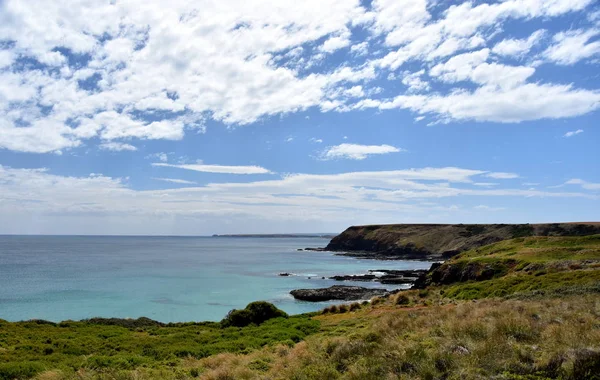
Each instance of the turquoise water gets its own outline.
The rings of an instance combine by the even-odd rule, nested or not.
[[[232,308],[242,308],[251,301],[266,299],[291,314],[318,310],[329,304],[296,301],[288,294],[292,289],[325,287],[342,283],[320,278],[340,274],[359,274],[371,269],[427,269],[431,264],[426,262],[361,260],[334,255],[328,252],[297,251],[297,248],[325,246],[329,240],[318,238],[131,237],[29,236],[0,236],[0,318],[7,320],[44,319],[54,321],[83,319],[97,316],[106,317],[136,318],[142,316],[165,322],[219,320]],[[361,282],[357,285],[378,287],[382,284]],[[277,276],[281,272],[292,272],[295,276],[285,277]]]

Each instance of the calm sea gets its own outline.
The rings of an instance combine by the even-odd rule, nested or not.
[[[296,251],[300,248],[325,246],[329,240],[318,238],[139,237],[25,236],[0,236],[0,319],[12,321],[30,319],[44,319],[54,321],[70,319],[76,320],[98,316],[107,317],[135,318],[142,316],[165,322],[219,320],[232,308],[242,308],[251,301],[266,299],[291,314],[322,309],[327,303],[296,302],[289,294],[291,289],[325,287],[342,283],[320,278],[340,274],[359,274],[371,269],[427,269],[431,263],[410,261],[385,261],[363,260],[337,256],[327,252]],[[296,275],[288,277],[277,276],[281,272],[289,272]],[[382,285],[362,282],[357,285],[378,287]]]

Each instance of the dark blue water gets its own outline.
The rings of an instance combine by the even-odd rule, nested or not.
[[[241,308],[251,301],[266,299],[291,314],[322,309],[327,303],[296,302],[289,294],[291,289],[325,287],[341,283],[320,278],[340,274],[354,274],[363,273],[370,269],[426,269],[431,263],[410,261],[385,261],[359,260],[323,252],[297,251],[297,248],[325,246],[329,240],[317,238],[133,237],[0,236],[0,318],[8,320],[43,319],[54,321],[89,318],[93,316],[131,318],[144,316],[164,322],[183,321],[220,320],[231,308]],[[281,272],[290,272],[297,275],[289,277],[277,276]],[[363,286],[382,286],[376,283],[357,283]]]

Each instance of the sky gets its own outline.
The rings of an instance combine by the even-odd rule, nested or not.
[[[0,0],[0,234],[105,234],[200,235],[240,233],[339,232],[351,225],[381,223],[521,223],[600,220],[600,3],[596,0],[509,0],[487,1],[398,0],[263,0],[259,1],[105,0]]]

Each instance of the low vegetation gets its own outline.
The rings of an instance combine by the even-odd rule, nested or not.
[[[289,316],[265,302],[252,303],[245,309],[231,311],[221,323],[195,323],[163,324],[147,319],[129,320],[103,319],[55,324],[43,321],[10,323],[0,320],[0,380],[36,377],[41,380],[82,379],[417,379],[600,379],[600,235],[581,237],[520,237],[464,252],[432,271],[419,289],[400,292],[389,297],[376,297],[369,302],[329,306],[320,313]]]
[[[107,371],[121,371],[125,373],[142,367],[150,371],[167,370],[176,375],[183,360],[198,359],[223,352],[238,353],[247,353],[265,346],[276,344],[291,346],[319,330],[319,322],[304,315],[285,318],[280,316],[266,321],[259,325],[251,324],[244,327],[225,327],[218,323],[186,323],[165,325],[146,319],[134,320],[112,319],[99,319],[77,322],[68,321],[57,324],[45,321],[32,321],[12,323],[0,320],[0,380],[28,378],[45,371],[61,374],[62,378],[78,378],[79,374],[85,372],[103,373]]]

